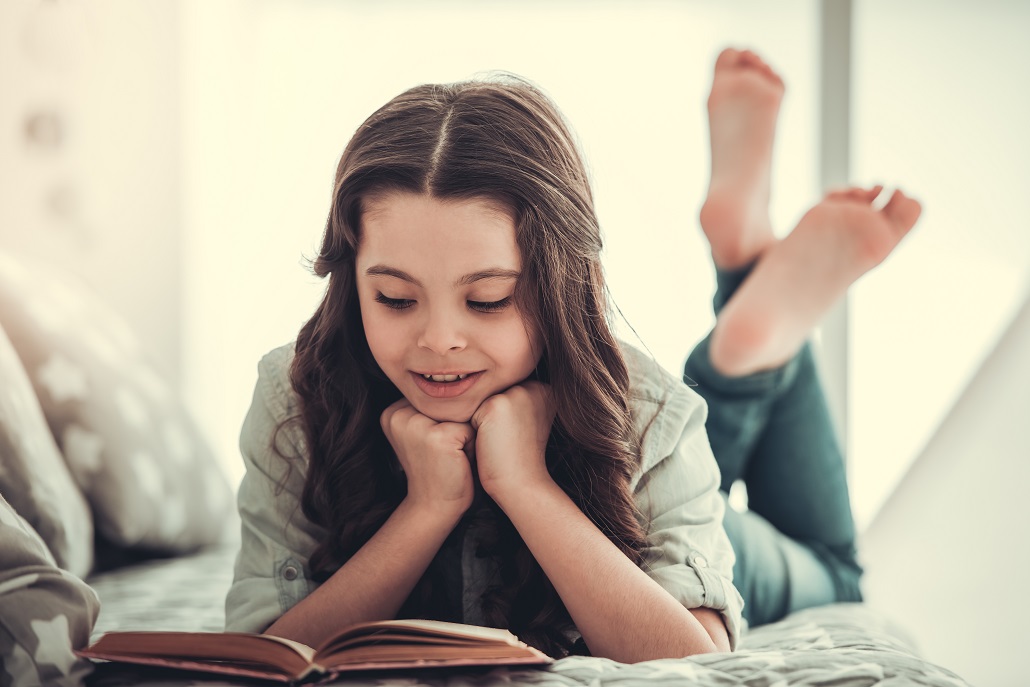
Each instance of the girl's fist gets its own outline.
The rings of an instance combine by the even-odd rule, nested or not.
[[[529,381],[515,386],[484,401],[469,421],[476,432],[476,459],[480,481],[485,491],[495,498],[503,490],[517,490],[550,479],[545,460],[545,451],[555,414],[550,386],[536,381]]]
[[[416,411],[407,400],[403,398],[387,408],[381,415],[381,425],[385,435],[393,448],[406,475],[408,491],[407,499],[414,503],[450,512],[459,518],[472,504],[474,489],[471,464],[466,449],[474,439],[475,433],[471,425],[466,423],[438,422]]]

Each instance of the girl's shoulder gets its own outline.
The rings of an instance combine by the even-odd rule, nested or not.
[[[244,451],[245,461],[250,461],[257,468],[279,480],[287,466],[302,479],[304,475],[309,455],[307,441],[300,419],[300,401],[290,382],[290,370],[294,357],[294,342],[276,348],[264,355],[258,363],[258,377],[250,410],[245,418],[240,438],[241,447]]]
[[[665,406],[672,405],[669,410],[692,412],[705,405],[704,399],[680,379],[661,366],[651,354],[642,351],[631,344],[620,340],[620,348],[627,366],[630,378],[629,395],[631,402],[654,406]]]
[[[653,356],[624,341],[619,342],[629,373],[629,407],[633,424],[641,450],[642,469],[646,470],[650,464],[671,453],[685,434],[692,430],[703,430],[707,414],[706,401],[694,390],[659,364]]]
[[[292,387],[289,376],[295,350],[295,342],[289,342],[266,353],[258,363],[258,375],[257,388],[273,417],[280,422],[296,415],[299,411],[299,403],[297,395]]]

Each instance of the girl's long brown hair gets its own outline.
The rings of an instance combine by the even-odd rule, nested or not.
[[[646,540],[628,484],[639,459],[627,403],[629,373],[609,324],[607,298],[600,260],[601,240],[586,171],[570,131],[551,101],[533,86],[511,75],[488,80],[414,87],[393,99],[363,122],[347,146],[337,168],[331,209],[314,272],[330,278],[323,301],[299,333],[290,375],[300,401],[299,421],[306,435],[309,465],[301,506],[306,517],[330,533],[308,561],[315,580],[326,580],[373,536],[405,496],[406,482],[379,424],[380,414],[401,395],[374,361],[365,338],[357,297],[355,267],[364,201],[389,190],[422,193],[440,199],[484,198],[503,203],[513,211],[523,267],[514,298],[521,314],[542,335],[545,350],[537,374],[551,385],[557,412],[547,450],[547,464],[554,480],[625,555],[639,565]],[[481,554],[496,558],[502,578],[480,600],[488,624],[510,629],[528,643],[558,658],[574,649],[564,633],[574,625],[564,605],[509,519],[491,502],[491,534]],[[434,560],[400,611],[402,617],[445,618],[441,565]]]

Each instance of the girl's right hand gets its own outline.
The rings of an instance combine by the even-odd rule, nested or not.
[[[470,507],[474,496],[474,486],[472,468],[466,447],[474,450],[475,432],[469,423],[438,422],[418,412],[403,398],[387,408],[381,415],[381,426],[396,454],[407,477],[407,499],[411,503],[432,508],[436,512],[443,510],[459,517]]]

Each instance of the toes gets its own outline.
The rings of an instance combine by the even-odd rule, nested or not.
[[[743,50],[741,54],[740,60],[742,64],[756,69],[764,74],[768,78],[778,83],[782,86],[783,82],[777,73],[758,55],[750,50]]]
[[[734,66],[740,61],[740,51],[731,48],[723,49],[717,58],[715,66],[717,70]]]
[[[866,204],[870,203],[879,196],[883,189],[883,185],[876,185],[868,189],[857,187],[842,187],[831,189],[826,196],[828,200],[856,202]]]
[[[753,66],[761,66],[763,63],[757,54],[750,50],[746,49],[741,52],[741,62]]]
[[[873,202],[881,193],[885,186],[878,184],[869,189],[864,191],[865,197],[865,201],[869,203]]]
[[[772,70],[757,54],[750,50],[739,50],[732,48],[725,48],[719,54],[716,61],[716,68],[731,67],[739,67],[756,69],[772,77],[777,77]]]
[[[900,190],[896,190],[884,207],[882,211],[899,233],[904,234],[911,230],[920,216],[922,208],[919,202],[904,195]]]
[[[827,199],[835,201],[862,201],[865,197],[865,190],[857,187],[837,187],[830,190],[827,194]]]
[[[741,59],[749,65],[765,70],[769,70],[769,66],[765,62],[758,54],[750,50],[746,49],[741,52]]]
[[[716,60],[714,69],[716,73],[729,70],[751,70],[760,74],[766,79],[777,85],[781,90],[785,89],[784,83],[781,77],[752,50],[739,50],[732,48],[725,48],[719,54]]]

